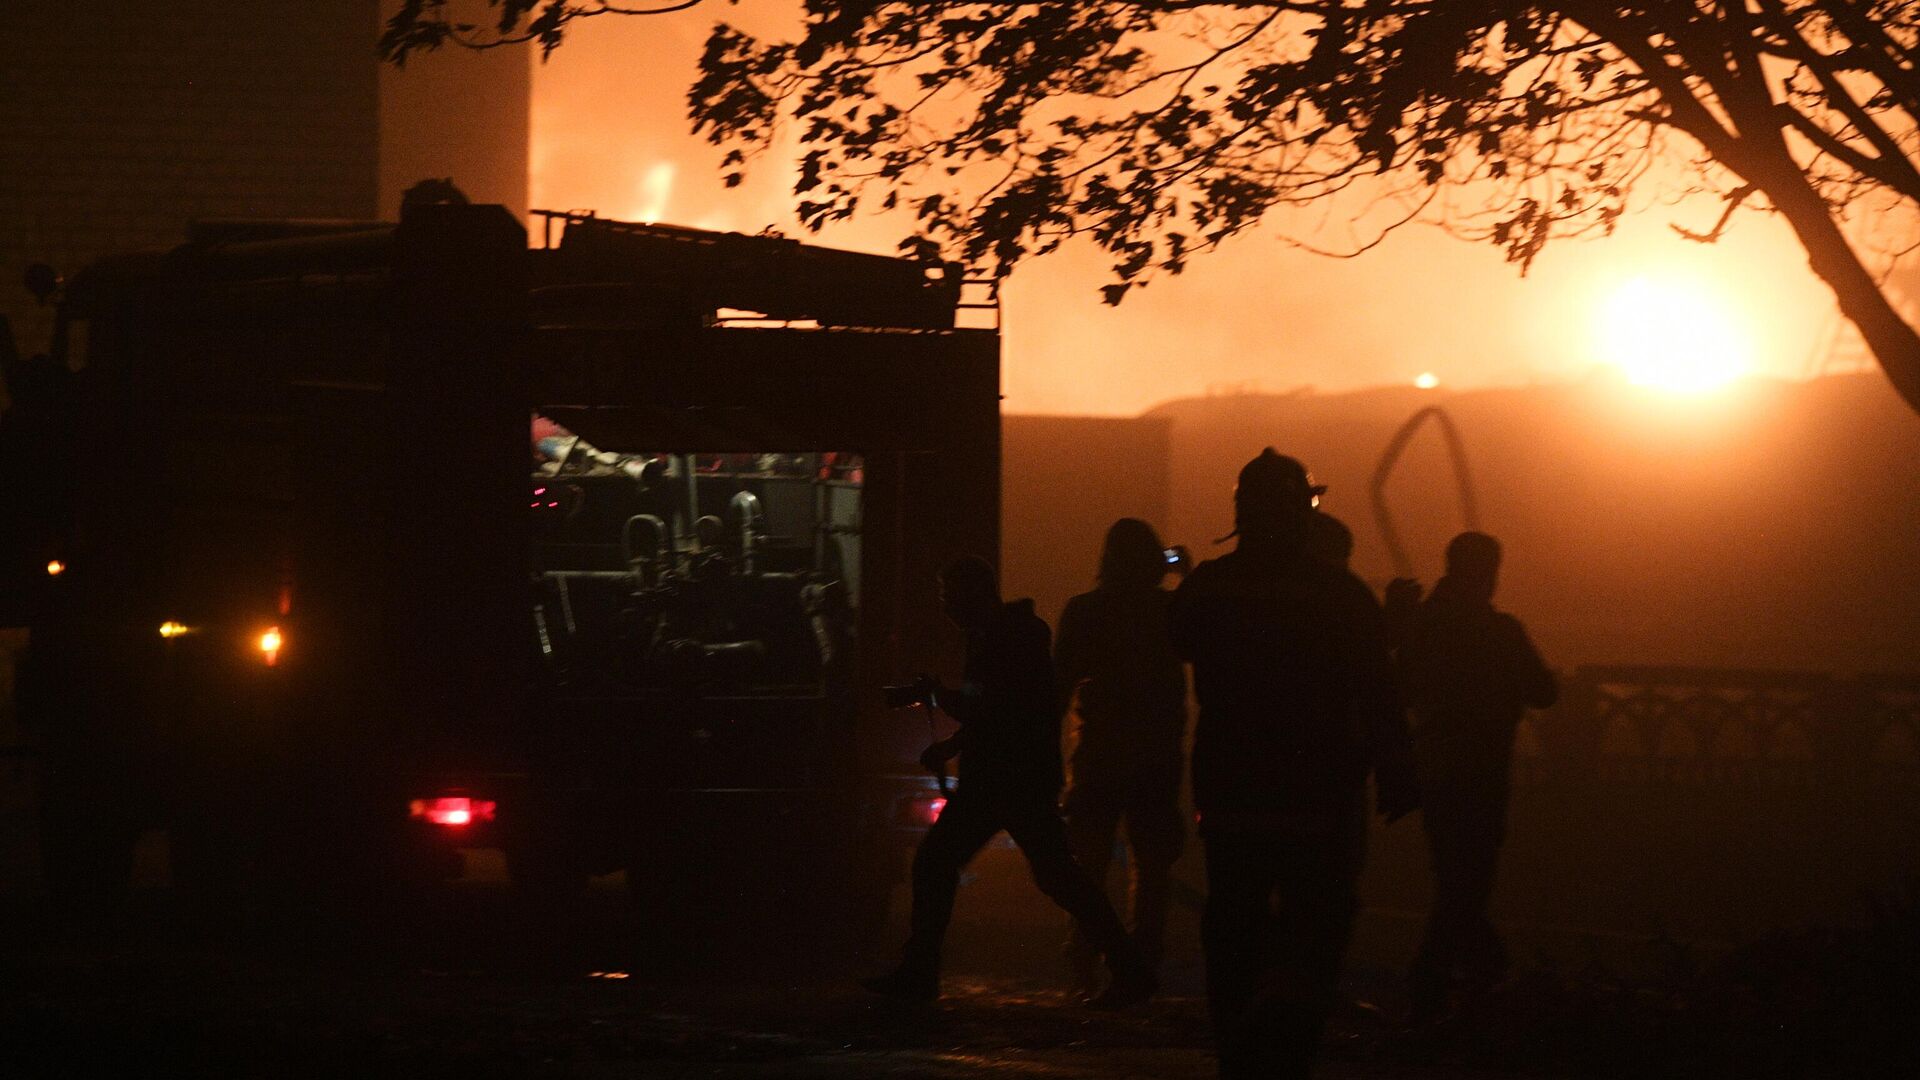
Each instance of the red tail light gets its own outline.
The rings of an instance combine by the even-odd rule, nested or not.
[[[899,806],[899,816],[901,823],[909,827],[929,827],[938,819],[947,802],[946,798],[936,797],[903,799]]]
[[[460,827],[479,822],[490,822],[495,819],[497,804],[494,800],[476,799],[464,796],[445,796],[434,798],[413,800],[410,805],[410,817],[435,825],[450,827]]]

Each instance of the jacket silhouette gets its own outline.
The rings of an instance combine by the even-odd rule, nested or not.
[[[1493,537],[1471,532],[1458,535],[1448,548],[1448,571],[1426,599],[1401,617],[1399,660],[1400,681],[1416,721],[1414,748],[1422,794],[1422,811],[1435,877],[1435,896],[1424,940],[1410,976],[1415,1015],[1425,1018],[1437,1014],[1454,982],[1488,983],[1503,976],[1507,966],[1506,953],[1487,915],[1507,822],[1513,741],[1525,708],[1550,708],[1557,699],[1557,684],[1517,619],[1492,605],[1501,550]]]
[[[961,724],[958,778],[975,788],[1054,798],[1064,782],[1059,739],[1058,691],[1050,653],[1051,633],[1028,598],[1002,603],[991,621],[967,630],[962,683],[934,691],[934,704]]]

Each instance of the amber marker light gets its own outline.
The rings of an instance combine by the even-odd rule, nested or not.
[[[58,576],[64,573],[66,569],[66,564],[58,559],[48,561],[46,565],[46,573],[50,576]]]
[[[184,635],[190,632],[190,628],[175,621],[169,620],[160,625],[158,631],[160,636],[165,639],[173,639]]]
[[[283,645],[284,641],[280,628],[276,626],[268,628],[259,635],[256,641],[256,646],[261,653],[266,664],[273,667],[277,662],[278,654]]]

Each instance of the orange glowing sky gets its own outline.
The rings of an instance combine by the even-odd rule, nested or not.
[[[1281,391],[1305,385],[1325,391],[1410,382],[1428,372],[1449,388],[1582,378],[1603,362],[1621,365],[1674,324],[1673,297],[1701,316],[1687,331],[1722,361],[1731,349],[1740,372],[1793,377],[1811,374],[1826,352],[1833,325],[1831,292],[1807,271],[1805,255],[1779,220],[1749,213],[1715,246],[1692,244],[1671,233],[1670,222],[1704,229],[1718,209],[1711,204],[1655,207],[1627,221],[1613,239],[1552,245],[1524,280],[1493,249],[1453,239],[1430,227],[1409,227],[1358,259],[1334,259],[1290,249],[1274,233],[1254,231],[1111,309],[1097,294],[1108,260],[1095,250],[1065,250],[1021,268],[1004,289],[1004,385],[1008,412],[1132,415],[1167,399],[1236,390]],[[761,158],[740,188],[727,190],[717,181],[719,152],[688,135],[683,96],[714,13],[742,22],[739,7],[660,18],[601,19],[580,25],[534,76],[531,205],[596,210],[608,216],[752,232],[771,226],[798,237],[783,162]],[[875,217],[828,232],[822,242],[884,253],[911,227],[906,217]],[[1641,374],[1666,362],[1641,356]],[[1674,380],[1684,387],[1701,377],[1690,370]]]

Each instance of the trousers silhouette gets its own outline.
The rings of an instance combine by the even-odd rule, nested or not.
[[[1037,887],[1072,917],[1089,942],[1109,957],[1130,948],[1125,930],[1103,892],[1074,860],[1052,795],[1044,791],[1000,791],[969,787],[963,782],[919,846],[912,868],[913,904],[910,935],[905,950],[905,966],[923,970],[938,970],[941,943],[950,921],[962,869],[998,832],[1007,832],[1025,856]]]
[[[1462,972],[1482,980],[1498,979],[1509,964],[1505,949],[1488,915],[1505,828],[1507,794],[1504,786],[1457,791],[1433,783],[1424,790],[1424,822],[1435,878],[1433,902],[1422,945],[1413,969],[1414,993],[1424,1006],[1443,993],[1451,972]]]
[[[1207,985],[1222,1080],[1308,1078],[1327,1019],[1336,1001],[1341,962],[1351,939],[1358,903],[1358,879],[1365,855],[1366,813],[1358,801],[1350,813],[1304,817],[1287,825],[1241,830],[1203,827],[1208,893],[1201,929],[1207,958]]]
[[[1076,856],[1090,878],[1104,891],[1118,830],[1124,821],[1132,869],[1131,912],[1133,940],[1150,964],[1158,964],[1164,950],[1165,929],[1171,900],[1172,868],[1184,848],[1185,826],[1178,804],[1183,763],[1177,743],[1171,752],[1122,770],[1085,768],[1077,761],[1065,804],[1068,834]]]

